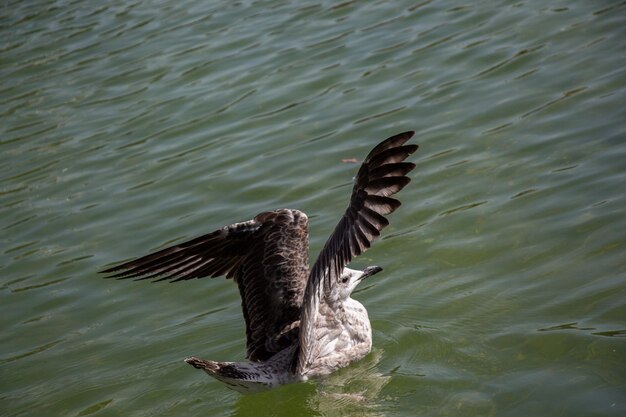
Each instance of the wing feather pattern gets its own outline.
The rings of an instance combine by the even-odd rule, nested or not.
[[[293,370],[297,375],[305,375],[314,359],[314,325],[320,302],[330,291],[346,265],[354,258],[369,248],[372,241],[379,236],[382,229],[389,224],[385,216],[399,207],[401,203],[390,196],[396,193],[409,183],[410,178],[405,175],[415,168],[415,164],[403,161],[418,149],[418,145],[404,145],[414,134],[411,130],[388,138],[375,147],[368,155],[362,164],[355,179],[349,206],[321,251],[311,271],[305,291],[301,315],[299,341],[299,352],[294,361]]]
[[[137,280],[149,279],[174,282],[196,278],[225,276],[233,279],[238,284],[246,326],[247,342],[247,357],[253,361],[265,361],[276,353],[297,341],[300,309],[308,275],[308,220],[305,214],[296,210],[280,209],[274,211],[261,213],[252,220],[233,224],[186,242],[178,244],[126,263],[101,271],[112,277],[120,279],[133,278]]]

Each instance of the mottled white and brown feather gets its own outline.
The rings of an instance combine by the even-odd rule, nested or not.
[[[357,173],[348,208],[321,251],[310,273],[308,269],[308,221],[306,215],[298,210],[282,209],[261,213],[251,220],[226,226],[213,232],[102,271],[118,279],[133,278],[175,282],[197,278],[225,276],[238,284],[246,326],[248,363],[241,363],[205,361],[188,357],[188,363],[201,368],[221,380],[232,383],[238,372],[247,377],[241,388],[247,390],[254,386],[256,377],[260,386],[305,379],[309,376],[323,375],[364,356],[371,348],[371,328],[365,307],[350,298],[337,305],[337,282],[345,266],[355,257],[367,250],[372,242],[389,223],[384,216],[399,208],[400,202],[390,196],[401,190],[411,179],[405,175],[416,166],[404,160],[417,149],[417,145],[405,145],[415,132],[405,132],[386,139],[369,153]],[[268,373],[275,372],[276,379],[268,378]]]

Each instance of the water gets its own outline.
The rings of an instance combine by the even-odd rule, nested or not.
[[[625,170],[625,2],[494,2],[212,2],[191,0],[182,2],[6,2],[1,13],[0,260],[0,414],[8,416],[307,415],[622,416],[626,411]],[[374,351],[365,359],[318,384],[297,384],[254,396],[241,396],[181,362],[189,354],[223,361],[244,359],[244,329],[235,285],[223,279],[193,281],[175,285],[103,280],[96,270],[275,207],[299,208],[309,214],[313,259],[345,207],[356,165],[341,160],[362,157],[381,139],[407,129],[417,130],[414,181],[399,195],[403,203],[380,242],[352,265],[380,264],[386,269],[355,295],[369,310],[374,332]]]

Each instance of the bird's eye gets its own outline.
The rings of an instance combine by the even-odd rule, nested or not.
[[[341,279],[342,283],[347,283],[348,281],[348,277],[345,277]]]

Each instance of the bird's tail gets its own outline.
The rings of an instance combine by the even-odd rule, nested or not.
[[[211,375],[213,375],[219,371],[220,367],[218,362],[211,361],[200,359],[196,357],[187,357],[184,361],[195,368],[204,370]]]
[[[243,393],[257,392],[266,390],[281,384],[282,381],[270,372],[263,372],[264,365],[254,364],[247,362],[219,362],[200,359],[196,357],[187,357],[185,362],[197,369],[203,370],[208,374],[225,384],[230,388]]]

